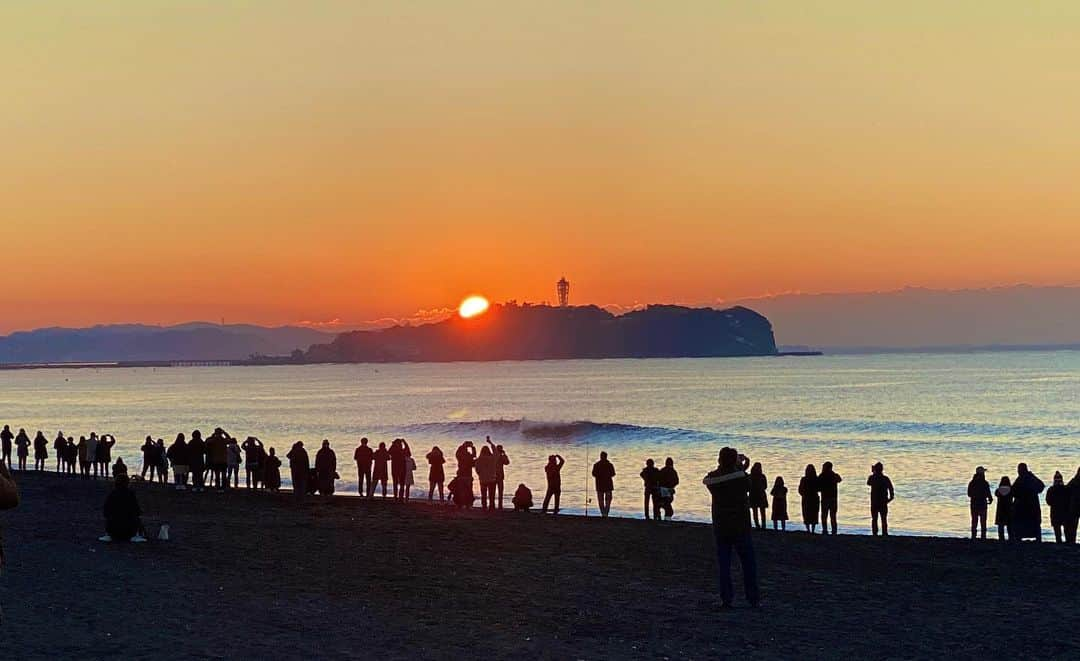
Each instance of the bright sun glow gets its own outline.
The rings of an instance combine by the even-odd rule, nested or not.
[[[458,310],[459,314],[462,318],[471,318],[477,316],[486,312],[489,307],[489,303],[487,299],[481,296],[470,296],[461,303]]]

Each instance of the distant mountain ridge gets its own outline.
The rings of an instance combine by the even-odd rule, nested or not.
[[[79,329],[55,327],[17,332],[0,338],[0,363],[34,363],[240,360],[255,354],[270,355],[284,355],[330,339],[334,335],[308,328],[287,326],[271,328],[245,324],[223,325],[204,322],[193,322],[172,326],[157,326],[137,324],[102,325]]]
[[[1080,344],[1080,287],[1015,285],[999,287],[948,290],[911,287],[895,291],[855,293],[789,294],[733,301],[734,305],[751,305],[771,319],[778,329],[778,342],[782,345],[810,346],[831,353],[855,350],[944,349],[1032,347],[1063,347]]]
[[[328,344],[312,346],[305,355],[306,362],[424,362],[612,358],[743,356],[775,355],[777,351],[770,320],[748,308],[738,307],[721,310],[657,304],[618,316],[596,306],[559,307],[509,304],[492,306],[487,312],[470,320],[454,316],[444,321],[416,326],[397,326],[383,330],[345,332]]]

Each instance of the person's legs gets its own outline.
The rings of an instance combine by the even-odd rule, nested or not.
[[[604,494],[604,506],[603,513],[604,517],[609,516],[613,497],[613,493],[610,491],[606,491]]]
[[[1060,523],[1056,524],[1053,524],[1053,528],[1055,536],[1056,543],[1060,544],[1063,543],[1062,527]]]
[[[838,503],[833,502],[831,506],[830,513],[830,517],[832,532],[833,536],[837,534]]]
[[[1075,544],[1077,536],[1078,523],[1080,523],[1077,518],[1070,516],[1065,525],[1065,536],[1068,544]]]
[[[644,518],[648,521],[650,518],[650,503],[651,493],[647,488],[644,492]]]
[[[872,509],[871,516],[872,514],[872,535],[877,536],[879,531],[878,524],[878,512],[876,509]]]
[[[547,513],[549,504],[553,496],[553,490],[549,487],[546,492],[543,503],[542,509],[542,513]]]
[[[726,608],[732,606],[733,596],[733,589],[731,577],[731,557],[733,546],[731,542],[723,540],[716,534],[714,529],[714,536],[716,544],[716,549],[718,565],[717,579],[721,598],[722,606]]]
[[[560,510],[560,503],[561,489],[557,489],[554,493],[554,513],[558,514]]]
[[[971,539],[975,540],[977,535],[978,515],[977,511],[972,510],[970,514],[970,525]]]
[[[998,541],[1006,541],[1006,526],[1002,524],[997,525],[998,533]]]
[[[504,479],[499,479],[496,483],[496,490],[498,506],[498,509],[502,510],[504,507]]]
[[[735,540],[734,547],[739,557],[743,575],[745,593],[747,600],[751,605],[756,607],[760,600],[758,584],[756,557],[752,542],[752,536],[747,532]]]
[[[887,509],[883,509],[880,513],[881,521],[881,532],[882,536],[888,536],[888,513]]]
[[[980,514],[979,519],[980,521],[981,539],[985,540],[987,531],[987,516],[988,512],[984,509]]]
[[[674,515],[672,504],[672,497],[666,497],[662,499],[662,508],[666,519],[670,519]],[[764,520],[762,517],[762,523]]]

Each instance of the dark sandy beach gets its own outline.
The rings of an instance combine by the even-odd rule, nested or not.
[[[452,513],[448,508],[336,499],[294,506],[288,495],[185,493],[138,486],[147,525],[155,533],[161,521],[171,524],[173,540],[139,545],[102,544],[100,506],[109,485],[49,475],[19,475],[24,504],[2,516],[8,564],[0,585],[3,608],[3,658],[562,658],[992,658],[1006,656],[1076,658],[1080,653],[1080,547],[972,543],[962,540],[842,536],[829,539],[767,532],[757,536],[764,601],[760,610],[740,606],[732,612],[716,612],[713,545],[709,526],[685,523],[655,524],[631,520]]]

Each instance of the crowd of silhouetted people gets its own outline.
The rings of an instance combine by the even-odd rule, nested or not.
[[[206,437],[198,430],[177,434],[171,444],[147,435],[140,449],[142,462],[138,476],[132,476],[121,458],[112,458],[116,439],[112,434],[91,433],[76,440],[60,431],[51,442],[40,430],[32,438],[24,428],[14,432],[6,424],[0,432],[2,459],[7,466],[25,472],[32,452],[34,470],[45,471],[51,455],[56,472],[83,477],[124,478],[125,488],[134,481],[170,483],[178,490],[225,490],[241,488],[276,492],[281,489],[283,459],[255,436],[238,439],[219,427]],[[1049,488],[1022,463],[1015,477],[1004,476],[993,490],[980,465],[967,487],[971,518],[971,537],[985,539],[991,505],[999,540],[1041,539],[1043,491],[1055,537],[1059,542],[1075,543],[1080,513],[1080,471],[1067,483],[1059,471]],[[488,437],[479,449],[471,440],[461,443],[451,455],[457,466],[452,476],[447,471],[448,456],[436,445],[422,455],[428,466],[427,500],[466,509],[479,505],[483,511],[504,510],[506,470],[511,461],[505,449]],[[357,490],[361,497],[411,501],[418,465],[410,444],[403,437],[374,445],[363,437],[352,453],[358,475]],[[797,484],[802,525],[808,533],[837,534],[841,476],[827,460],[819,469],[810,463]],[[303,441],[294,442],[285,455],[295,498],[334,494],[340,478],[337,455],[329,440],[324,440],[311,459]],[[771,519],[773,530],[786,530],[790,518],[789,489],[782,476],[774,476],[771,486],[760,461],[742,468],[746,475],[748,522],[755,529],[765,529]],[[660,468],[650,457],[638,474],[642,482],[644,519],[658,521],[673,519],[675,498],[681,480],[673,458],[667,457]],[[880,461],[872,466],[867,480],[872,534],[889,535],[889,506],[897,494]],[[604,451],[590,469],[600,516],[608,517],[612,507],[616,469]],[[553,453],[544,465],[545,487],[540,512],[560,513],[564,457]],[[521,482],[509,497],[514,511],[527,511],[536,507],[531,489]]]

